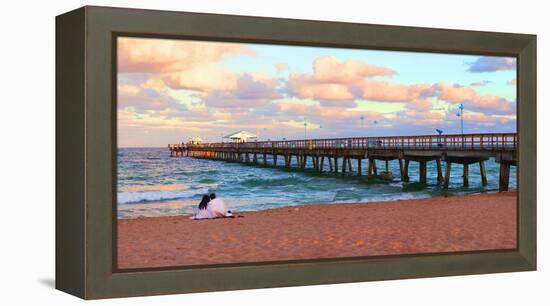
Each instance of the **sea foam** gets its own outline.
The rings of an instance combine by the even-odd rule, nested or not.
[[[208,193],[208,188],[201,188],[197,189],[169,190],[146,190],[137,192],[119,191],[117,197],[117,202],[120,204],[135,204],[159,201],[178,200],[183,199],[187,199],[195,197]]]

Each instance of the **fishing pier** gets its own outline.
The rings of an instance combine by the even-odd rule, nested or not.
[[[362,161],[366,159],[368,163],[366,174],[370,177],[379,173],[375,161],[384,161],[387,174],[389,161],[398,160],[401,181],[410,182],[409,167],[411,162],[419,163],[419,183],[427,183],[427,162],[436,162],[437,178],[447,189],[449,185],[450,175],[453,164],[461,164],[463,168],[463,185],[468,187],[469,167],[476,164],[479,166],[482,185],[487,185],[485,161],[492,157],[500,164],[499,191],[508,191],[510,172],[510,166],[517,166],[517,133],[494,133],[492,134],[470,134],[372,137],[267,141],[205,143],[169,144],[168,148],[172,157],[185,156],[198,158],[255,164],[276,167],[280,165],[289,168],[305,169],[311,159],[311,167],[320,173],[327,172],[344,175],[348,173],[363,176]],[[442,163],[446,167],[443,174]],[[267,161],[270,156],[271,162]]]

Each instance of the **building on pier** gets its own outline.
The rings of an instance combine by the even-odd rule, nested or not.
[[[232,142],[239,143],[243,143],[247,142],[252,139],[256,139],[259,137],[258,136],[249,132],[245,131],[239,131],[223,137],[225,139],[231,139]]]

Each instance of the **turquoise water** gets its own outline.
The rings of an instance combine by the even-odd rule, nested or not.
[[[462,187],[462,165],[453,164],[449,190],[443,190],[442,185],[437,182],[436,161],[428,163],[428,185],[416,183],[418,179],[418,163],[411,162],[409,168],[410,183],[402,183],[399,178],[399,166],[397,161],[390,161],[389,169],[393,174],[393,179],[366,178],[367,160],[363,161],[363,176],[359,177],[354,173],[345,175],[328,173],[328,163],[325,162],[325,173],[321,174],[309,169],[305,171],[291,169],[256,166],[186,157],[170,158],[168,148],[120,148],[118,152],[118,189],[117,198],[118,218],[130,218],[193,214],[203,194],[214,192],[222,198],[231,211],[242,211],[261,210],[292,205],[364,202],[422,198],[444,195],[468,194],[494,191],[498,190],[499,165],[492,160],[486,162],[488,185],[482,188],[478,164],[470,165],[469,188]],[[511,167],[510,190],[516,190],[516,167]],[[385,162],[378,161],[377,166],[379,173],[385,169]],[[308,159],[308,168],[312,168],[311,159]],[[353,170],[357,169],[356,161],[353,161]],[[272,162],[268,156],[268,163]]]

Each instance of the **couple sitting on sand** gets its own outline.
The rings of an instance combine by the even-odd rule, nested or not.
[[[233,217],[232,212],[228,211],[224,203],[221,199],[216,198],[215,192],[209,195],[204,195],[198,207],[198,210],[196,214],[190,218],[195,220],[200,219],[209,219],[229,217]]]

